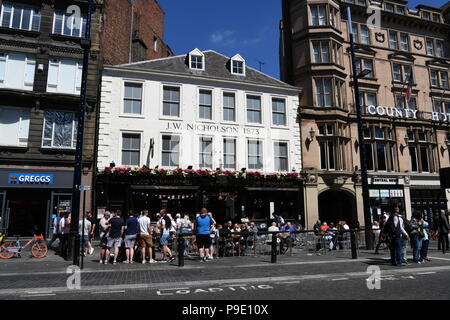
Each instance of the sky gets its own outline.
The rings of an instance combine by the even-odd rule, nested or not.
[[[180,0],[157,0],[165,13],[165,30],[164,39],[176,55],[185,54],[196,48],[203,50],[211,49],[230,57],[238,53],[246,60],[247,65],[258,70],[261,65],[262,72],[279,79],[279,21],[281,17],[281,0],[196,0],[192,1]],[[414,8],[421,3],[436,7],[440,7],[449,0],[410,0],[408,6]]]

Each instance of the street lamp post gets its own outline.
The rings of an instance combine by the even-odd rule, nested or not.
[[[347,7],[347,12],[349,29],[351,57],[353,76],[353,82],[357,117],[358,135],[361,172],[362,190],[364,216],[365,234],[366,250],[373,250],[372,226],[371,228],[372,223],[369,204],[369,192],[367,168],[363,129],[362,116],[360,100],[359,84],[358,79],[363,77],[368,73],[364,71],[357,75],[354,43],[354,39],[350,7]]]
[[[80,93],[80,101],[78,118],[76,150],[74,167],[74,171],[72,195],[70,238],[67,258],[70,259],[70,256],[73,260],[73,265],[79,265],[80,236],[78,230],[80,210],[80,191],[82,172],[83,144],[84,140],[84,128],[85,114],[87,102],[87,81],[89,60],[91,44],[91,39],[90,35],[93,1],[94,0],[88,0],[87,18],[85,34],[81,41],[81,45],[84,51],[83,60],[82,79]]]

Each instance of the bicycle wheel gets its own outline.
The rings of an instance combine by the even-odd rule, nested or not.
[[[40,241],[36,241],[33,245],[31,249],[32,255],[36,258],[44,258],[46,255],[48,251],[48,248],[45,242]]]
[[[13,247],[16,245],[12,242],[4,242],[3,245],[0,246],[0,257],[4,259],[9,259],[13,257],[14,256],[14,252],[11,251],[7,248],[12,247]]]

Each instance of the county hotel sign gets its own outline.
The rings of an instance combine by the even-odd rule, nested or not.
[[[418,119],[418,114],[419,116],[418,110],[398,108],[394,107],[377,106],[371,105],[367,107],[367,113],[371,115],[388,116],[388,117],[406,119]],[[450,113],[432,112],[431,115],[432,119],[430,120],[435,121],[450,122]]]

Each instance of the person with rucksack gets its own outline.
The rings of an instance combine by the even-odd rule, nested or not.
[[[411,244],[413,251],[413,262],[421,264],[420,263],[420,252],[422,245],[422,240],[424,236],[422,228],[422,217],[421,213],[417,213],[411,220],[411,233],[410,231],[411,239]]]
[[[390,215],[384,226],[383,231],[383,235],[386,239],[388,243],[390,251],[391,261],[392,266],[396,266],[404,264],[402,255],[403,243],[403,236],[407,239],[409,238],[408,234],[404,228],[404,224],[403,220],[399,214],[396,211],[394,214]]]
[[[199,250],[200,256],[200,261],[205,262],[211,259],[210,253],[211,239],[210,235],[212,231],[213,224],[210,216],[208,216],[208,210],[205,208],[203,208],[200,215],[196,218],[194,227],[196,234],[196,240],[197,246]]]
[[[175,258],[172,253],[169,247],[168,248],[169,243],[169,239],[171,235],[172,223],[172,219],[167,215],[167,211],[163,208],[160,212],[161,218],[161,222],[160,227],[161,233],[160,244],[162,247],[163,258],[162,258],[161,262],[165,262],[169,263],[175,260]]]

